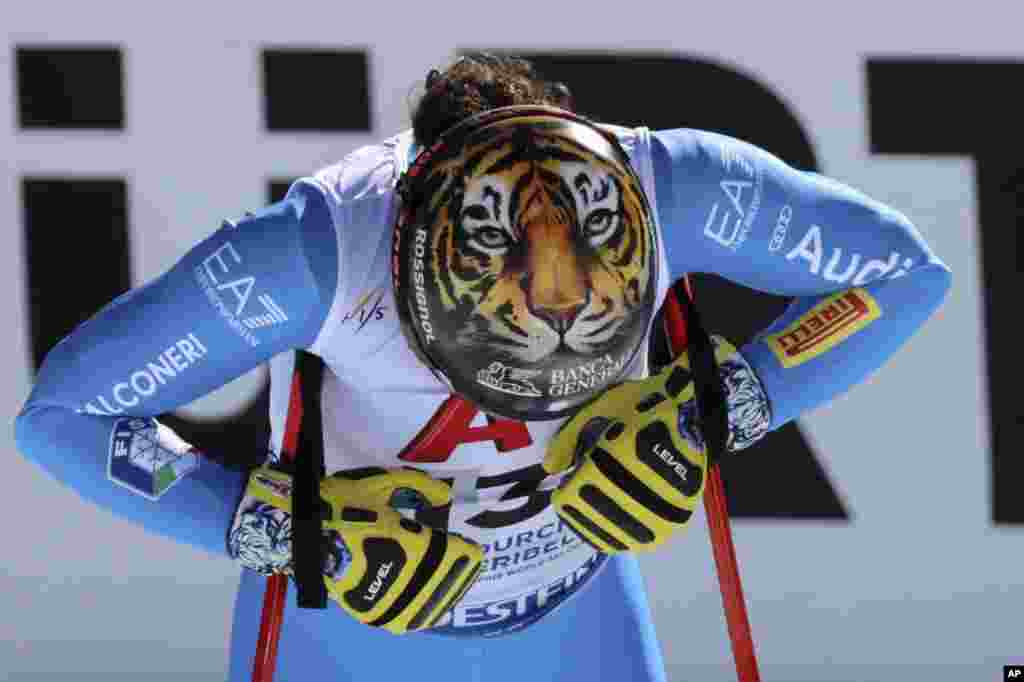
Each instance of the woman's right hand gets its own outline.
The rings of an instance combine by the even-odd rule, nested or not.
[[[422,472],[408,469],[365,468],[338,472],[322,480],[320,488],[324,509],[323,535],[327,547],[324,576],[329,596],[360,622],[398,634],[430,627],[468,591],[480,571],[483,555],[481,547],[456,534],[430,528],[405,517],[395,509],[416,504],[435,508],[451,503],[450,487]],[[229,535],[229,552],[243,565],[262,574],[291,573],[291,476],[263,466],[253,472]]]

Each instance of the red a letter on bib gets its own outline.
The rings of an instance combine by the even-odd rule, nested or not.
[[[505,452],[527,447],[533,442],[524,422],[487,416],[488,425],[475,427],[470,425],[479,410],[474,405],[462,397],[453,395],[445,401],[420,432],[406,447],[398,457],[404,461],[430,463],[446,462],[459,444],[472,442],[493,441],[498,451]]]

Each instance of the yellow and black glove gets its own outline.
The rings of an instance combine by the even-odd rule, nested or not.
[[[339,578],[326,580],[329,595],[358,620],[369,625],[382,627],[396,634],[430,627],[459,601],[477,578],[483,558],[482,548],[458,535],[428,528],[399,514],[392,506],[409,506],[410,500],[400,498],[410,495],[422,498],[428,506],[436,507],[451,503],[451,487],[419,471],[401,469],[389,471],[371,469],[341,472],[324,480],[321,486],[322,497],[332,506],[324,528],[338,533],[352,554],[352,562]]]
[[[324,579],[329,596],[360,622],[398,634],[428,628],[456,604],[474,583],[484,556],[481,547],[458,535],[432,529],[401,515],[396,509],[423,506],[436,507],[451,503],[451,487],[424,473],[408,469],[365,468],[338,472],[324,479],[319,486],[323,511],[323,541],[326,545]],[[291,475],[264,467],[253,471],[229,536],[229,552],[244,565],[263,574],[292,572],[291,531]]]
[[[587,542],[604,553],[653,550],[687,524],[702,495],[708,462],[687,354],[682,355],[651,378],[623,382],[611,388],[572,417],[554,437],[547,450],[543,468],[552,475],[574,468],[552,495],[552,503],[562,520]],[[722,339],[716,339],[715,359],[721,366],[737,353],[734,347]]]

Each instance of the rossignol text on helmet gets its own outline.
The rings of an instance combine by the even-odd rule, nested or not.
[[[569,413],[619,379],[640,348],[653,311],[658,264],[656,231],[648,202],[624,151],[611,133],[578,116],[554,107],[514,106],[487,111],[457,125],[419,155],[398,185],[402,202],[393,237],[394,291],[402,329],[415,353],[459,393],[490,414],[523,420],[553,419]]]

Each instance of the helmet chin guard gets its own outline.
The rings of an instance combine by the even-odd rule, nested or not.
[[[555,419],[569,414],[620,379],[641,347],[654,309],[659,247],[652,213],[636,173],[614,135],[582,117],[551,106],[513,106],[486,111],[455,126],[419,154],[399,182],[400,205],[392,239],[393,290],[401,328],[414,353],[455,391],[491,414],[525,421]]]

